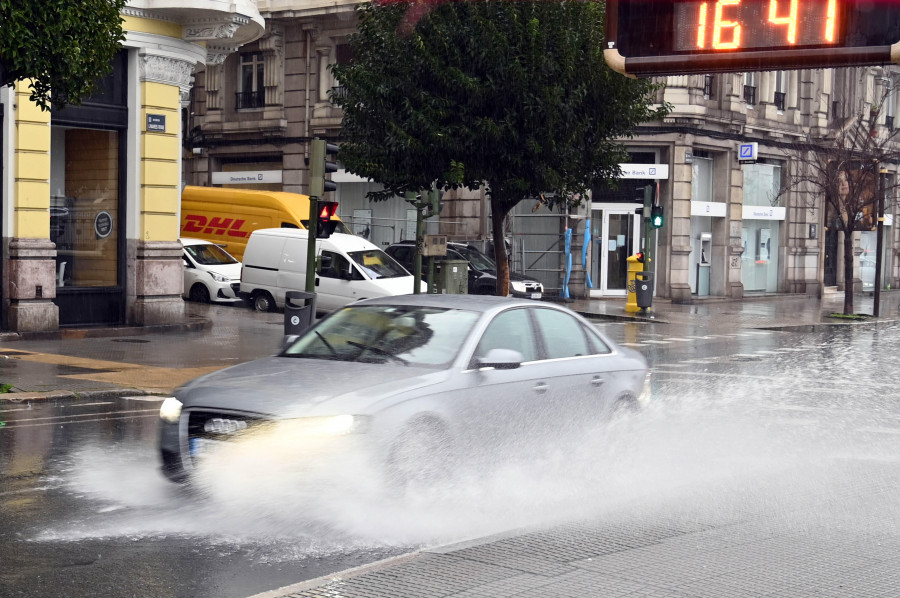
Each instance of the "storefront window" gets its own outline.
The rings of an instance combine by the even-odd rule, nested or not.
[[[57,248],[57,287],[113,287],[119,285],[118,270],[119,132],[90,129],[53,127],[51,157],[52,161],[50,223],[50,235]]]
[[[743,190],[744,200],[742,241],[743,247],[741,279],[745,292],[776,292],[778,281],[778,257],[780,246],[780,225],[786,215],[778,196],[781,186],[781,167],[777,165],[763,164],[750,164],[744,166],[744,185]]]

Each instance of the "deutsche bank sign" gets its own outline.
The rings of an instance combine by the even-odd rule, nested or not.
[[[740,163],[754,163],[757,161],[758,149],[758,142],[752,142],[750,143],[746,143],[739,146],[738,158]]]
[[[642,164],[620,163],[619,167],[622,173],[620,179],[661,179],[666,180],[669,176],[669,169],[667,164]]]

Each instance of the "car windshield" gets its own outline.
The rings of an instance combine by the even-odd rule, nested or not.
[[[348,306],[336,312],[305,333],[282,352],[281,356],[424,366],[448,366],[453,360],[479,316],[476,312],[456,309],[409,306]]]
[[[239,263],[236,259],[216,245],[210,244],[199,244],[197,245],[189,245],[184,247],[185,250],[196,263],[203,265],[225,265]]]
[[[384,252],[379,249],[350,252],[348,254],[351,258],[369,278],[373,279],[399,277],[403,277],[411,275],[398,262]]]
[[[496,262],[476,249],[466,246],[453,246],[471,265],[475,269],[481,271],[485,271],[496,272]]]

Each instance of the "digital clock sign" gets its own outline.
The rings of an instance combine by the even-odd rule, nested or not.
[[[674,7],[674,30],[673,50],[677,52],[686,51],[721,51],[803,46],[824,46],[836,44],[842,36],[841,29],[843,21],[838,0],[819,1],[801,0],[767,0],[762,2],[743,0],[679,2]]]
[[[652,76],[656,75],[872,65],[900,62],[900,5],[885,0],[607,0],[607,62],[615,70],[631,76]]]

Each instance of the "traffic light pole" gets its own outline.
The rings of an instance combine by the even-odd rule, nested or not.
[[[316,244],[318,217],[318,198],[315,196],[309,196],[309,217],[307,229],[308,235],[308,240],[306,270],[306,292],[315,293]]]
[[[643,223],[643,250],[645,258],[643,265],[643,271],[646,272],[650,271],[650,266],[652,257],[651,240],[651,212],[654,199],[654,189],[648,184],[644,189],[644,200],[642,217]]]

